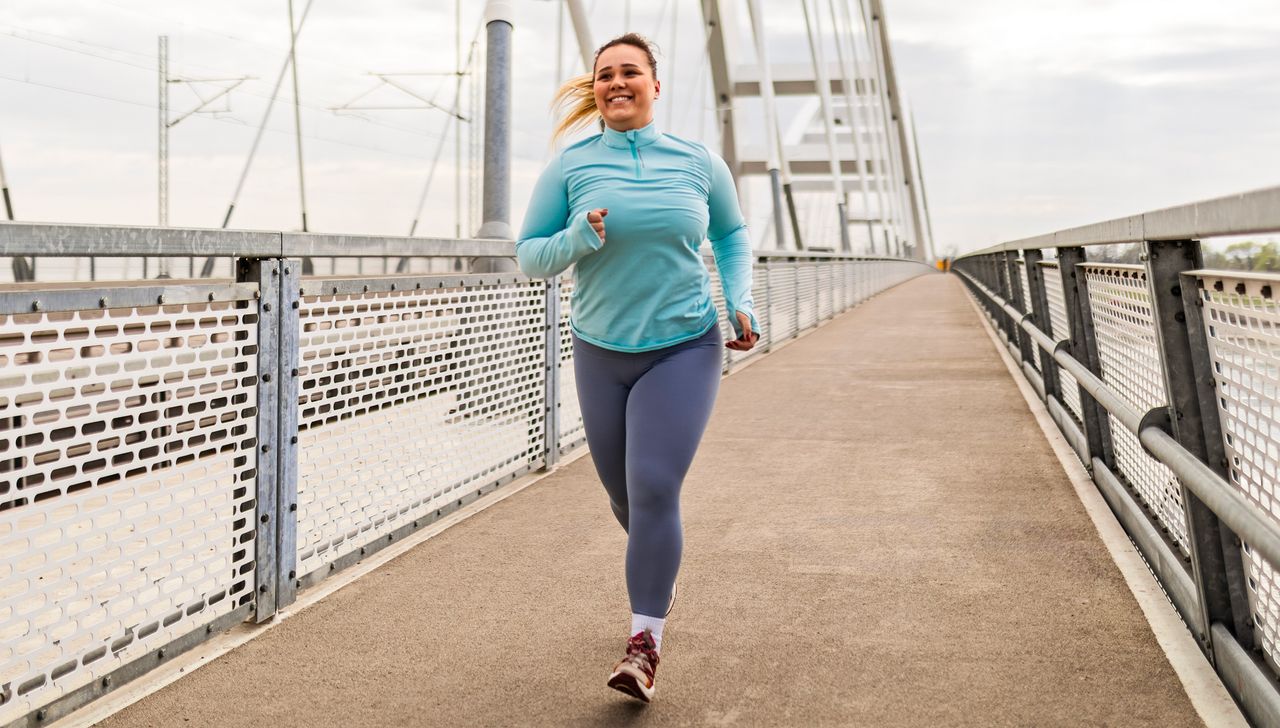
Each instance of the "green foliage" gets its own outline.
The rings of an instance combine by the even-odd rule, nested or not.
[[[1206,246],[1203,253],[1206,267],[1211,268],[1268,272],[1280,271],[1280,245],[1274,242],[1260,243],[1253,241],[1243,241],[1230,244],[1222,251],[1210,249]]]

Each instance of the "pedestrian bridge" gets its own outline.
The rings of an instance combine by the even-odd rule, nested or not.
[[[1277,524],[1274,507],[1276,370],[1274,276],[1199,269],[1199,238],[1280,229],[1278,188],[1007,244],[960,260],[949,275],[913,260],[816,253],[759,254],[754,287],[764,336],[756,352],[725,352],[726,383],[685,492],[687,546],[656,704],[644,712],[602,687],[626,626],[623,543],[583,449],[567,324],[572,280],[535,281],[509,270],[510,242],[0,224],[0,255],[52,254],[65,265],[93,253],[99,273],[143,253],[229,257],[235,278],[15,284],[0,292],[0,473],[0,724],[208,725],[645,724],[1231,724],[1238,702],[1254,724],[1274,724]],[[1088,262],[1087,244],[1142,241],[1141,266]]]

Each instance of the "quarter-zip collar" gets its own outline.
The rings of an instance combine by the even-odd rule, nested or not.
[[[641,128],[624,131],[618,131],[606,126],[603,131],[602,141],[608,147],[621,149],[630,149],[641,148],[656,141],[661,137],[661,132],[657,129],[656,120]]]

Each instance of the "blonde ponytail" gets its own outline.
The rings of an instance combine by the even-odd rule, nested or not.
[[[561,110],[562,116],[557,124],[553,134],[553,143],[566,135],[585,127],[600,118],[594,95],[594,75],[589,73],[574,77],[562,85],[553,98],[552,107]]]

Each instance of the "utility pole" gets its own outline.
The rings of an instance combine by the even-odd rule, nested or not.
[[[159,37],[158,56],[158,94],[159,98],[158,135],[158,226],[168,227],[168,141],[169,117],[168,36],[162,35]]]
[[[292,79],[294,103],[295,135],[297,154],[302,231],[308,233],[307,209],[305,187],[304,162],[300,116],[300,99],[298,77],[298,66],[296,58],[296,44],[297,34],[294,23],[293,0],[288,0],[288,14],[290,29],[290,63],[292,71]],[[308,267],[304,260],[304,269]]]
[[[462,177],[461,173],[462,165],[462,138],[463,130],[461,125],[454,125],[454,146],[455,216],[455,238],[461,239],[462,235]],[[461,0],[455,0],[455,108],[459,108],[462,95],[463,78],[462,71],[463,56],[462,47]]]
[[[169,130],[180,122],[197,113],[219,111],[207,109],[211,104],[229,94],[242,83],[253,77],[207,78],[175,78],[169,76],[168,61],[169,49],[168,36],[161,35],[158,40],[158,223],[159,227],[169,227]],[[175,83],[187,83],[200,100],[198,105],[174,119],[170,118],[169,86]],[[218,92],[207,96],[197,90],[195,84],[231,84],[219,87]],[[158,278],[169,278],[169,259],[161,257],[158,263]],[[144,278],[146,268],[144,263]]]
[[[228,227],[233,213],[246,180],[258,147],[261,140],[285,75],[292,65],[293,55],[292,51],[293,43],[291,39],[291,52],[286,57],[277,76],[265,110],[247,157],[246,162],[221,225],[224,229]],[[291,30],[293,40],[300,33],[309,13],[311,6],[312,0],[308,0],[297,26]],[[211,274],[212,266],[212,259],[207,259],[202,277],[207,277]]]

